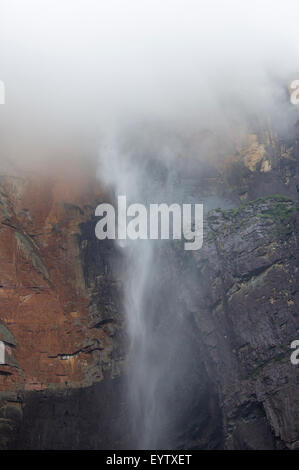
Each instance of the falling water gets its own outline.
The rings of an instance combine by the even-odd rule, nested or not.
[[[188,369],[189,346],[190,340],[186,335],[179,295],[181,288],[181,284],[172,251],[173,242],[154,240],[118,240],[126,260],[126,274],[123,280],[124,286],[124,308],[126,313],[129,342],[127,385],[126,393],[129,405],[130,427],[132,438],[131,447],[142,449],[165,447],[173,445],[172,436],[175,431],[177,415],[179,415],[178,404],[183,407],[180,396],[184,375]],[[114,187],[115,196],[126,195],[128,205],[132,203],[141,203],[146,206],[151,202],[179,202],[172,199],[178,196],[178,189],[175,184],[175,173],[166,162],[165,156],[169,151],[161,148],[162,160],[140,148],[138,159],[134,150],[124,152],[120,150],[118,142],[110,138],[103,147],[101,164],[99,173],[103,181]]]

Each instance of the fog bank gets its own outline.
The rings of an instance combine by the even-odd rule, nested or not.
[[[0,0],[0,42],[1,78],[6,84],[6,105],[0,106],[1,157],[20,161],[28,159],[51,159],[55,156],[74,155],[87,159],[96,157],[102,136],[108,131],[122,133],[137,126],[147,126],[166,129],[167,133],[186,135],[187,140],[205,128],[225,134],[232,128],[246,126],[253,115],[263,119],[271,115],[274,120],[279,121],[285,110],[286,89],[289,81],[296,78],[299,34],[297,23],[299,4],[295,1],[259,1],[241,2],[234,0],[221,1],[169,0],[131,0],[75,1]]]

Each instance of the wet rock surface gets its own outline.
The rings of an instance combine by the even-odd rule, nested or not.
[[[282,141],[267,134],[249,138],[248,145],[222,167],[206,166],[205,172],[196,165],[180,181],[188,181],[195,199],[215,197],[211,209],[221,200],[227,199],[236,208],[228,210],[211,210],[205,220],[203,248],[197,252],[184,252],[179,243],[166,244],[160,256],[165,265],[155,284],[159,293],[156,302],[165,305],[164,290],[173,289],[181,309],[184,344],[178,346],[183,351],[188,343],[194,355],[185,369],[169,407],[177,412],[171,437],[173,447],[184,449],[212,448],[251,449],[295,449],[299,447],[298,368],[290,363],[290,343],[298,337],[298,207],[298,141]],[[94,210],[97,204],[107,200],[96,183],[92,188],[90,175],[85,181],[81,174],[76,186],[61,178],[47,179],[3,175],[0,180],[0,339],[6,346],[6,363],[0,366],[0,448],[55,449],[132,448],[125,394],[127,341],[122,303],[123,293],[122,278],[127,270],[121,253],[112,241],[100,243],[94,236]],[[171,324],[171,311],[168,311],[159,327],[164,328]],[[175,259],[170,270],[166,265],[170,256]],[[172,277],[171,268],[180,275]]]
[[[224,445],[229,448],[298,448],[298,371],[290,360],[290,344],[298,335],[298,205],[282,197],[261,199],[237,209],[229,211],[215,211],[210,214],[207,221],[206,239],[201,251],[195,252],[189,269],[195,270],[191,276],[186,273],[185,279],[193,279],[186,291],[190,294],[186,300],[198,326],[203,347],[202,353],[210,378],[214,380],[218,389],[223,417]]]
[[[96,276],[92,285],[88,274],[84,273],[84,248],[86,241],[82,238],[81,225],[91,219],[97,199],[102,197],[97,185],[87,184],[82,171],[78,181],[71,175],[71,182],[65,173],[52,179],[40,175],[23,177],[3,175],[0,179],[0,208],[1,212],[0,229],[0,340],[5,344],[5,364],[0,364],[0,448],[14,447],[18,431],[26,407],[28,397],[36,392],[49,391],[49,401],[55,391],[59,394],[72,389],[87,387],[102,380],[105,374],[113,376],[117,370],[117,360],[113,360],[114,349],[120,348],[119,341],[113,342],[114,333],[110,323],[101,322],[100,317],[105,303],[109,303],[107,295],[101,295],[102,303],[97,305],[97,321],[92,317],[95,306],[94,293],[99,289],[104,290],[105,282],[98,286]],[[106,262],[104,254],[101,258],[100,271]],[[117,298],[116,289],[112,297]],[[105,253],[105,245],[100,248]]]

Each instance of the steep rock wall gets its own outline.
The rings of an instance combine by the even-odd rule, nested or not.
[[[180,417],[180,431],[172,438],[177,448],[298,448],[298,375],[296,367],[290,363],[290,343],[298,336],[298,248],[297,206],[293,201],[279,197],[263,198],[252,203],[243,204],[261,196],[279,194],[298,200],[298,140],[287,141],[266,133],[249,137],[248,143],[222,162],[204,164],[195,160],[181,171],[181,182],[192,188],[195,200],[217,196],[217,202],[227,199],[239,209],[212,212],[206,220],[204,246],[200,252],[186,254],[176,246],[166,248],[164,256],[174,256],[184,289],[178,290],[190,343],[194,349],[194,361],[184,380],[185,385],[195,391]],[[79,176],[68,178],[65,172],[45,177],[28,175],[0,176],[0,220],[0,340],[6,344],[6,364],[0,366],[0,448],[125,448],[131,446],[130,430],[127,425],[127,406],[122,392],[125,378],[126,337],[122,307],[122,277],[126,270],[121,254],[112,242],[99,243],[94,236],[94,209],[98,203],[107,199],[93,178],[80,169]]]

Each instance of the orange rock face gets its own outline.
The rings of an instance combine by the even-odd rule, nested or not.
[[[90,329],[88,317],[89,291],[85,283],[79,246],[80,224],[85,222],[93,212],[96,205],[92,206],[92,202],[100,197],[99,187],[95,179],[80,168],[77,175],[74,170],[69,178],[69,169],[63,168],[48,171],[48,175],[0,176],[0,339],[6,346],[6,363],[0,366],[0,391],[39,390],[53,386],[76,386],[90,383],[101,378],[102,370],[92,370],[94,365],[93,349],[99,349],[95,344],[101,344],[101,349],[109,348],[110,337],[104,328]]]

